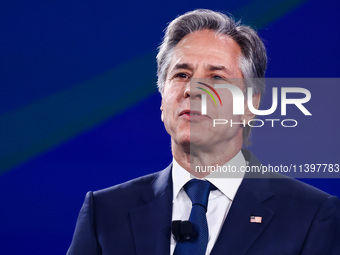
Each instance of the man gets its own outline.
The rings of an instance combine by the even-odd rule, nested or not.
[[[163,171],[136,179],[107,189],[88,193],[79,215],[75,232],[68,254],[88,255],[93,254],[191,254],[195,255],[204,254],[272,254],[309,254],[340,254],[340,203],[338,199],[307,185],[289,178],[249,178],[242,173],[234,178],[213,178],[209,171],[195,171],[196,166],[209,166],[213,165],[242,167],[260,165],[257,159],[249,151],[241,149],[249,136],[250,128],[240,125],[213,127],[212,120],[224,117],[236,123],[247,122],[254,117],[246,105],[243,115],[232,115],[232,102],[230,93],[219,93],[222,107],[213,106],[212,100],[207,101],[207,114],[202,114],[200,106],[203,96],[197,84],[210,89],[214,83],[231,83],[243,91],[249,86],[253,86],[252,100],[254,107],[258,107],[265,85],[261,82],[249,82],[251,78],[264,78],[266,66],[266,53],[262,41],[251,28],[236,23],[226,15],[208,10],[198,10],[182,15],[169,24],[157,57],[158,65],[158,85],[162,96],[161,117],[167,131],[171,137],[173,163]]]

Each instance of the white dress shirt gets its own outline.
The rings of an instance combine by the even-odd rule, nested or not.
[[[243,179],[244,173],[238,178],[209,178],[209,176],[205,177],[204,179],[208,180],[219,189],[216,190],[212,190],[209,196],[207,214],[207,218],[209,233],[209,239],[206,252],[206,255],[209,255],[217,239],[222,227],[236,193]],[[173,187],[173,201],[172,220],[188,220],[191,212],[192,204],[183,187],[191,178],[190,173],[183,168],[173,159],[172,173]],[[241,151],[237,155],[224,165],[235,165],[239,170],[241,166],[246,166],[246,162]],[[170,255],[172,255],[176,246],[176,242],[172,235],[171,240]]]

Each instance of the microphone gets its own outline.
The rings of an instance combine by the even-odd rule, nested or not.
[[[190,221],[186,221],[177,220],[173,221],[172,222],[171,227],[173,236],[176,241],[181,242],[193,240],[196,238],[197,234],[192,223]]]

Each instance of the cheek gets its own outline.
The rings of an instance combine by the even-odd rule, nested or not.
[[[223,104],[222,105],[222,107],[219,103],[216,107],[216,108],[218,115],[219,118],[229,119],[235,117],[237,117],[233,115],[233,100],[231,96],[225,96],[222,100]]]
[[[172,111],[174,111],[177,105],[177,94],[173,92],[168,92],[170,93],[166,93],[163,98],[163,107],[164,111],[168,114]]]

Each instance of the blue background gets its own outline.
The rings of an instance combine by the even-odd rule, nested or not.
[[[213,1],[136,1],[13,1],[2,1],[0,8],[0,199],[0,254],[64,254],[70,244],[77,216],[86,192],[103,188],[149,173],[164,169],[171,161],[170,140],[160,120],[160,97],[156,89],[156,49],[161,41],[166,24],[180,14],[193,9],[202,8],[231,12],[236,17],[257,28],[267,47],[269,59],[267,77],[338,77],[340,72],[339,8],[338,0],[281,0],[273,1],[267,0]],[[266,128],[254,130],[252,150],[263,163],[281,164],[296,163],[339,163],[340,145],[338,131],[340,127],[338,116],[340,87],[321,85],[308,88],[313,96],[307,107],[314,115],[309,118],[298,115],[301,124],[296,129]],[[340,179],[305,179],[308,183],[340,197]],[[264,100],[264,107],[271,100],[270,96]]]

